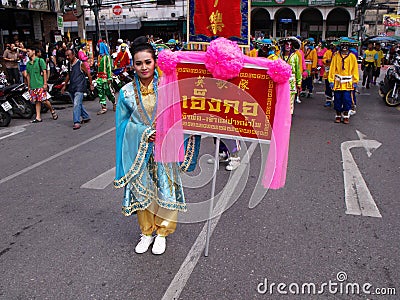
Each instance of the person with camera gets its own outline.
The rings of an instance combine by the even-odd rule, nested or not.
[[[20,83],[19,66],[18,67],[19,58],[19,54],[16,47],[15,48],[15,44],[10,44],[6,49],[3,54],[3,58],[5,62],[5,65],[7,73],[7,79],[9,84],[16,84]]]

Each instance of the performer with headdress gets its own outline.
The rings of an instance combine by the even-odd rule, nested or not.
[[[358,60],[359,55],[358,50],[358,46],[359,48],[360,44],[357,40],[353,39],[349,39],[351,40],[351,43],[349,49],[350,53],[352,53]],[[350,111],[349,110],[349,115],[351,116],[356,114],[356,109],[357,99],[356,94],[360,92],[356,89],[354,89],[352,95],[353,93],[352,102],[352,107]]]
[[[291,113],[293,114],[294,108],[294,103],[297,92],[301,91],[302,71],[301,64],[299,60],[299,56],[297,54],[295,49],[300,47],[300,42],[297,38],[293,37],[287,37],[279,40],[279,44],[281,45],[280,58],[286,62],[291,66],[292,70],[292,74],[289,82],[290,86]]]
[[[324,66],[324,73],[323,78],[325,82],[325,91],[326,101],[324,105],[326,107],[330,107],[332,106],[333,96],[333,92],[330,86],[328,79],[329,72],[332,59],[332,58],[335,54],[337,50],[337,39],[327,39],[328,46],[328,50],[324,53],[322,61]]]
[[[116,107],[115,98],[110,88],[110,83],[112,79],[112,64],[107,45],[102,41],[98,43],[99,49],[99,55],[100,59],[99,60],[98,67],[97,80],[96,78],[99,100],[101,106],[101,110],[97,112],[98,115],[106,113],[107,109],[106,103],[107,97],[113,104],[113,110],[115,111]]]
[[[333,56],[329,72],[328,78],[330,85],[334,92],[334,108],[336,112],[335,123],[340,123],[343,116],[343,123],[349,124],[349,112],[352,106],[352,102],[353,90],[357,88],[357,84],[359,80],[359,76],[357,58],[348,50],[351,45],[351,40],[345,37],[340,39],[339,43],[340,49],[339,53]]]
[[[88,57],[84,50],[86,46],[86,43],[82,43],[80,37],[77,38],[73,40],[75,41],[73,43],[75,48],[77,52],[77,58],[86,66],[87,70],[91,71],[90,70],[90,66],[88,62]]]
[[[320,69],[318,73],[317,71],[315,78],[318,82],[318,83],[322,83],[322,80],[325,72],[324,69],[323,57],[325,53],[328,49],[326,47],[326,42],[324,41],[320,41],[317,46],[316,49],[318,60],[317,64]]]
[[[307,77],[303,80],[302,85],[302,89],[304,94],[308,88],[308,92],[306,93],[307,97],[308,98],[312,96],[313,94],[313,78],[316,72],[317,64],[318,59],[316,50],[315,49],[315,42],[313,38],[310,38],[304,41],[304,56],[306,65]]]
[[[180,171],[189,171],[195,168],[200,138],[192,136],[185,140],[186,151],[183,163],[166,163],[155,161],[155,152],[157,111],[159,97],[163,90],[159,90],[159,77],[157,69],[155,50],[148,42],[147,37],[139,37],[133,41],[132,52],[135,72],[133,81],[124,86],[120,92],[116,115],[116,176],[114,182],[116,188],[125,188],[125,196],[123,200],[122,209],[123,214],[127,216],[137,213],[138,221],[142,235],[140,240],[135,249],[136,253],[145,253],[153,242],[152,254],[163,254],[166,248],[166,237],[176,230],[178,211],[186,211],[186,204],[181,182]],[[161,145],[164,141],[156,141]],[[152,236],[155,231],[156,237]]]
[[[271,60],[275,60],[279,58],[278,57],[275,52],[276,49],[275,48],[271,39],[262,39],[262,40],[257,42],[259,46],[258,55],[258,57],[263,57],[267,58]]]

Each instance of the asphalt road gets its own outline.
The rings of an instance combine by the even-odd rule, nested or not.
[[[166,254],[158,256],[147,253],[140,255],[133,253],[140,233],[135,217],[124,217],[121,212],[122,191],[113,189],[110,178],[114,164],[114,114],[110,109],[105,115],[97,116],[98,102],[84,102],[93,120],[78,130],[72,131],[72,106],[59,106],[59,119],[54,122],[49,114],[44,114],[44,123],[32,124],[25,120],[13,119],[9,128],[0,130],[1,167],[0,173],[0,299],[174,299],[324,299],[399,299],[400,285],[399,245],[400,213],[398,190],[400,166],[397,154],[400,148],[399,109],[386,107],[377,94],[377,86],[368,90],[360,88],[356,115],[350,118],[350,125],[334,124],[334,110],[323,107],[322,85],[316,84],[317,94],[296,106],[292,126],[287,179],[284,189],[267,191],[255,208],[249,209],[249,201],[257,184],[262,160],[260,147],[250,148],[250,160],[232,173],[220,168],[217,179],[218,204],[226,209],[211,222],[212,233],[208,258],[203,255],[205,230],[204,211],[206,202],[210,197],[210,176],[213,166],[206,163],[207,155],[213,153],[212,138],[202,139],[201,170],[197,169],[192,178],[185,178],[187,200],[191,205],[188,213],[180,215],[182,222],[174,234],[168,237]],[[382,144],[374,151],[363,144],[350,150],[355,163],[354,169],[360,173],[381,217],[346,214],[342,143],[349,141],[360,141],[360,132],[368,140],[375,140]],[[393,293],[395,288],[396,296],[366,294],[380,292]],[[360,294],[351,293],[356,286],[360,287]],[[363,198],[355,204],[363,206]],[[312,284],[317,287],[312,295]]]

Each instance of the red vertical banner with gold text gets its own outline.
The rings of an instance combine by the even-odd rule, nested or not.
[[[237,77],[227,81],[214,79],[211,74],[203,64],[181,63],[177,66],[178,79],[181,99],[183,130],[194,133],[208,133],[222,137],[240,137],[246,140],[262,142],[270,141],[276,101],[275,84],[268,75],[266,69],[253,68],[245,66]]]
[[[218,37],[223,37],[235,41],[240,45],[249,45],[249,0],[189,0],[188,29],[188,42],[200,43],[202,42],[207,43]]]

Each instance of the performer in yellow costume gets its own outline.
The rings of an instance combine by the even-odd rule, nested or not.
[[[331,63],[333,56],[334,55],[335,55],[337,50],[336,43],[335,41],[330,41],[328,45],[328,50],[324,53],[322,61],[323,63],[325,72],[324,73],[323,78],[325,82],[325,91],[326,101],[324,105],[326,107],[330,107],[332,106],[333,96],[333,92],[330,86],[328,79],[329,72]]]
[[[368,49],[364,52],[362,64],[363,76],[362,87],[366,86],[368,90],[372,81],[372,77],[374,72],[377,65],[378,55],[375,49],[373,49],[373,43],[369,41],[368,45]]]
[[[356,56],[351,53],[349,48],[353,42],[348,38],[341,38],[339,42],[340,52],[333,56],[329,72],[328,80],[334,92],[334,109],[336,110],[335,123],[340,123],[343,117],[343,123],[348,124],[350,115],[349,112],[352,107],[352,101],[353,91],[357,86],[359,80],[358,65]]]
[[[306,65],[306,68],[308,75],[304,80],[303,78],[302,87],[303,95],[307,95],[307,98],[312,97],[313,93],[313,78],[316,72],[317,65],[318,59],[317,53],[315,47],[315,42],[313,38],[310,38],[304,42],[304,57]],[[308,89],[308,92],[305,91]]]

